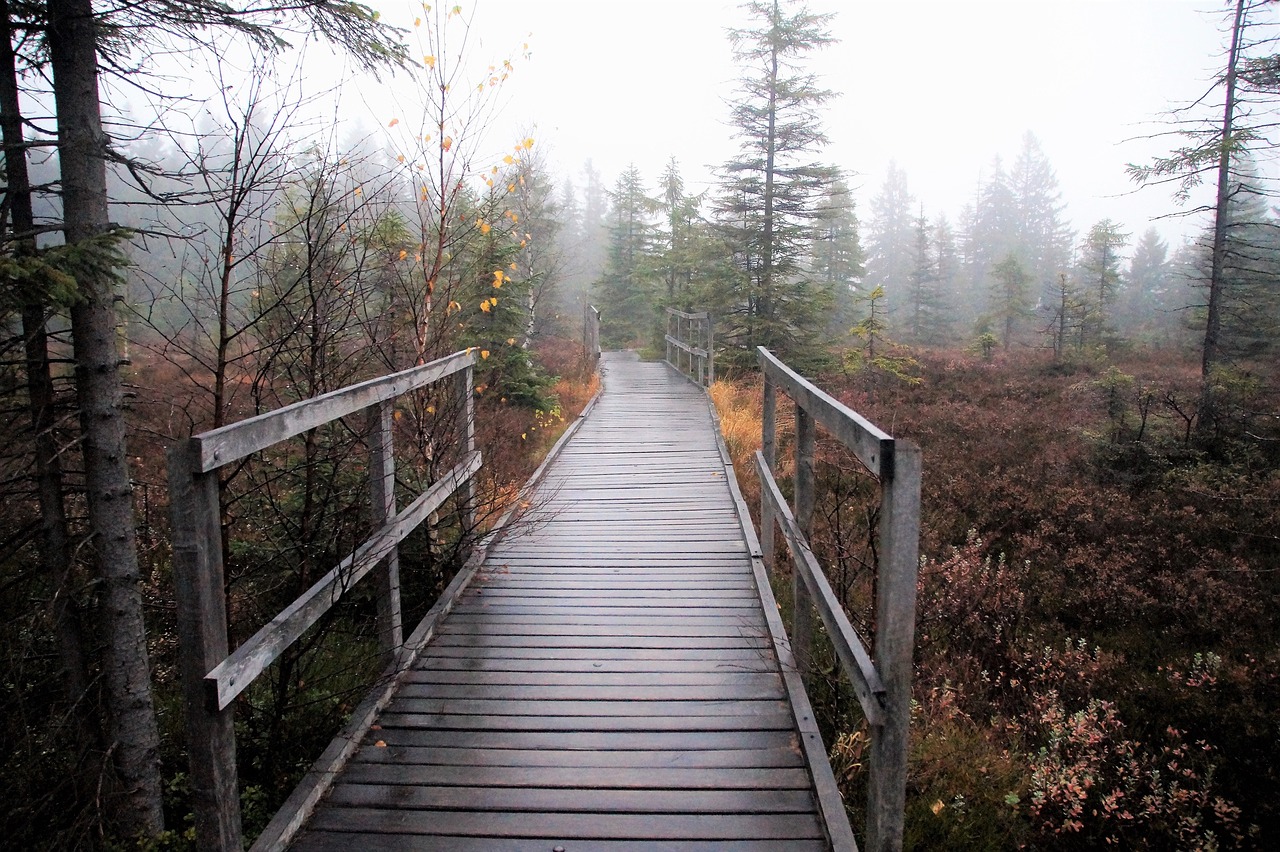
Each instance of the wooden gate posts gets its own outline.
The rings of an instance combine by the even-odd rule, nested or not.
[[[871,730],[866,848],[872,852],[898,852],[902,849],[915,618],[922,453],[914,443],[893,438],[791,370],[767,349],[759,347],[758,354],[764,381],[762,450],[755,455],[761,483],[761,543],[766,564],[773,569],[775,523],[781,529],[792,563],[794,618],[791,641],[793,654],[802,672],[809,659],[815,608],[821,619],[843,669],[853,686]],[[853,452],[881,484],[880,548],[876,582],[874,660],[847,617],[809,545],[814,505],[814,454],[817,423]],[[794,508],[787,505],[776,480],[776,394],[780,390],[794,401],[796,413]]]
[[[184,687],[197,849],[224,852],[243,849],[234,730],[234,699],[366,574],[377,571],[378,630],[383,650],[398,668],[409,663],[403,649],[397,554],[400,542],[459,490],[467,492],[464,514],[474,511],[472,481],[482,462],[475,447],[472,373],[477,354],[468,349],[416,368],[358,384],[192,437],[173,446],[168,455],[180,661]],[[375,529],[369,539],[237,649],[229,651],[218,483],[218,469],[311,429],[364,411],[370,448],[369,487]],[[464,446],[463,460],[400,512],[395,508],[392,436],[394,398],[455,375]]]

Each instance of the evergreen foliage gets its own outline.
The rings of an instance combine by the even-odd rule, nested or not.
[[[819,201],[829,192],[838,170],[812,158],[827,142],[821,127],[820,110],[835,94],[819,86],[816,78],[802,67],[804,56],[833,42],[828,30],[831,14],[815,14],[802,4],[775,1],[746,3],[742,8],[754,26],[729,31],[735,59],[744,70],[736,98],[731,104],[732,119],[741,153],[722,167],[721,190],[716,207],[722,239],[730,248],[737,273],[724,300],[729,310],[718,317],[721,339],[736,348],[738,364],[754,363],[754,347],[767,346],[791,363],[807,362],[819,355],[818,345],[832,300],[832,289],[813,279],[806,265]]]

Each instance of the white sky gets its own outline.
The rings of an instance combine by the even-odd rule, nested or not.
[[[1135,194],[1123,166],[1169,150],[1170,142],[1136,139],[1154,130],[1161,112],[1201,95],[1222,51],[1219,2],[1178,0],[810,0],[813,11],[838,11],[831,30],[841,42],[813,56],[824,85],[843,94],[830,105],[825,124],[831,143],[823,158],[851,172],[861,211],[879,188],[888,160],[896,158],[929,217],[943,212],[955,223],[961,205],[972,198],[980,175],[997,152],[1011,165],[1026,130],[1035,132],[1057,173],[1069,217],[1079,233],[1104,216],[1121,221],[1136,237],[1154,218],[1175,209],[1165,188],[1150,188]],[[743,22],[736,3],[713,0],[472,0],[462,6],[472,17],[474,55],[485,61],[504,58],[528,41],[533,56],[517,62],[496,134],[512,139],[535,124],[539,145],[559,169],[575,179],[589,157],[609,184],[631,162],[638,166],[652,190],[667,160],[676,157],[691,189],[712,183],[710,169],[735,154],[727,106],[737,76],[724,29]],[[421,3],[385,0],[374,3],[388,23],[410,28]],[[381,107],[377,89],[364,88],[369,124],[385,127],[387,114],[401,107]],[[1193,229],[1192,222],[1177,220],[1158,225],[1170,239]]]

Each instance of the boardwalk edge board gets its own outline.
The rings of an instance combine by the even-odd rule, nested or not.
[[[378,716],[389,704],[443,617],[451,611],[458,597],[464,592],[483,563],[490,549],[500,541],[529,495],[596,405],[603,387],[590,400],[553,446],[512,503],[487,534],[478,541],[470,557],[405,643],[405,653],[383,673],[384,686],[376,689],[358,705],[349,721],[320,756],[251,847],[249,852],[280,852],[287,849],[358,748]]]
[[[807,768],[813,781],[821,817],[833,850],[837,852],[857,852],[858,848],[843,799],[831,768],[827,750],[794,658],[776,600],[764,565],[760,543],[748,508],[737,481],[735,467],[723,437],[720,418],[708,391],[704,390],[704,397],[713,419],[717,444],[725,469],[725,479],[731,491],[741,527],[750,549],[752,568],[767,623],[778,658],[788,699],[801,735],[801,742]]]

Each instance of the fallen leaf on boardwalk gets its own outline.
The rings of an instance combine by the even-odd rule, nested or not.
[[[382,740],[378,740],[375,744],[376,747],[382,748],[386,748],[387,746],[386,742]]]

